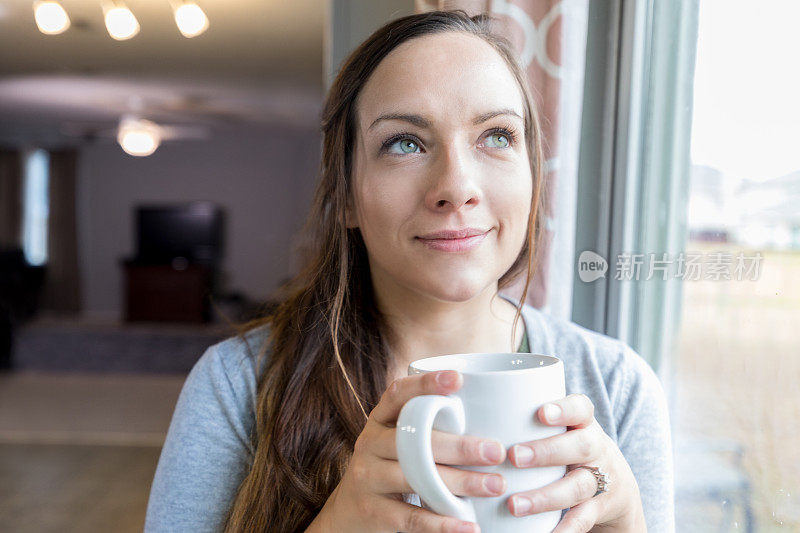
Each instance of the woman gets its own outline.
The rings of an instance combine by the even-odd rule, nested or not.
[[[531,274],[541,223],[542,158],[540,130],[525,77],[507,43],[490,32],[486,17],[469,18],[462,12],[434,12],[397,19],[378,30],[346,60],[327,97],[323,112],[324,146],[320,181],[309,221],[319,245],[271,315],[246,327],[244,333],[210,348],[191,371],[179,398],[152,487],[145,530],[320,532],[478,532],[478,526],[423,509],[397,464],[394,423],[404,402],[418,394],[447,394],[461,387],[461,376],[453,370],[407,377],[408,362],[436,354],[517,350],[558,354],[565,362],[568,396],[555,404],[562,409],[537,413],[542,423],[569,426],[564,434],[504,450],[496,440],[434,432],[434,455],[443,479],[454,494],[485,497],[506,493],[503,477],[444,465],[496,465],[508,458],[515,466],[570,465],[566,477],[544,488],[507,496],[508,511],[515,515],[565,509],[558,531],[670,531],[672,527],[671,449],[665,400],[656,376],[628,345],[498,296],[497,292],[523,271]],[[603,474],[609,483],[606,492],[599,491]]]

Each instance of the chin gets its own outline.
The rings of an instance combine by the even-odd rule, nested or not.
[[[480,279],[452,276],[442,280],[437,280],[427,284],[418,290],[430,297],[445,302],[457,303],[470,301],[487,289],[487,286],[492,285],[497,281],[494,279]]]

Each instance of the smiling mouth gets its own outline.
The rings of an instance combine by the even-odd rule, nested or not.
[[[459,239],[469,237],[482,235],[488,232],[489,229],[478,228],[474,227],[468,227],[460,229],[449,229],[432,232],[418,237],[418,238],[428,240],[451,239]]]
[[[485,238],[491,230],[487,230],[485,233],[457,238],[426,238],[418,237],[414,238],[425,245],[428,249],[445,252],[461,252],[468,251],[478,246]]]

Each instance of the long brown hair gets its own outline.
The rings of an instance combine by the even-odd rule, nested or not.
[[[263,326],[268,333],[257,357],[270,356],[258,383],[256,424],[252,436],[255,452],[251,469],[239,489],[229,513],[225,531],[246,532],[261,531],[300,532],[308,528],[342,478],[360,432],[385,389],[391,362],[388,348],[389,328],[375,303],[364,242],[357,228],[346,228],[345,210],[350,189],[356,130],[356,99],[371,73],[394,48],[412,38],[449,31],[463,32],[481,37],[498,51],[518,82],[523,97],[525,136],[534,184],[525,242],[512,267],[498,280],[498,289],[506,286],[527,269],[522,296],[513,322],[515,332],[535,264],[535,252],[542,229],[542,140],[537,115],[523,69],[519,65],[509,42],[491,32],[492,19],[486,15],[468,16],[464,11],[434,11],[399,18],[378,29],[345,60],[327,95],[322,112],[323,150],[319,180],[305,229],[314,243],[300,273],[279,289],[280,304],[266,316],[241,326],[242,333]]]

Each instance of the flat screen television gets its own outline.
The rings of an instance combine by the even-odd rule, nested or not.
[[[136,224],[138,253],[136,259],[139,263],[160,264],[169,263],[178,258],[185,258],[190,263],[217,266],[222,256],[223,216],[221,208],[210,202],[193,202],[185,204],[140,206],[136,208]]]

